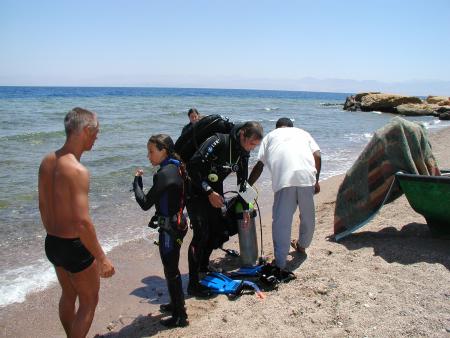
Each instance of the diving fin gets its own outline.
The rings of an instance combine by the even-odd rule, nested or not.
[[[221,273],[215,272],[210,272],[205,277],[200,280],[200,284],[210,289],[212,293],[219,294],[227,294],[238,295],[242,290],[243,285],[244,285],[242,280],[234,280],[225,275]]]
[[[258,276],[261,274],[261,270],[263,266],[264,265],[256,265],[258,266],[242,267],[236,271],[231,272],[230,275],[233,276]]]

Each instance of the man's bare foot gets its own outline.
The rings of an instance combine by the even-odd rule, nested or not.
[[[296,251],[297,252],[302,254],[306,254],[306,252],[305,248],[299,246],[298,240],[294,239],[292,240],[291,241],[291,247],[295,249]]]

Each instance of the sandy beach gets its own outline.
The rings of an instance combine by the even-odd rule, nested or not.
[[[106,337],[275,337],[396,337],[405,336],[450,337],[450,241],[432,238],[423,217],[412,210],[404,196],[385,206],[369,224],[339,243],[326,239],[333,231],[334,202],[342,175],[321,182],[321,193],[316,196],[316,232],[307,256],[297,256],[292,249],[287,267],[295,272],[297,279],[279,286],[277,290],[266,292],[263,300],[252,294],[245,294],[232,301],[225,296],[218,296],[207,300],[188,298],[186,302],[190,327],[168,330],[159,324],[159,304],[167,302],[168,297],[157,247],[148,239],[138,240],[116,248],[108,254],[116,266],[116,276],[102,281],[100,300],[89,336],[102,335]],[[0,309],[0,336],[5,337],[65,337],[64,332],[58,318],[59,288],[56,284],[47,290],[29,295],[25,302],[13,304]],[[433,150],[441,168],[450,168],[450,128],[430,134]],[[263,217],[264,254],[273,258],[271,236],[271,195],[260,197]],[[240,266],[237,259],[224,256],[223,251],[217,250],[213,254],[212,266],[232,269]],[[180,264],[185,288],[187,283],[187,247],[190,240],[191,231],[183,244]],[[224,247],[238,249],[238,239],[235,235]],[[292,231],[294,237],[298,230],[298,216]]]

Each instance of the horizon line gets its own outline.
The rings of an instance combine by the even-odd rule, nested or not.
[[[0,84],[0,88],[10,87],[14,87],[18,88],[22,87],[45,88],[137,88],[160,89],[194,89],[217,90],[237,90],[260,91],[271,91],[294,92],[323,93],[338,94],[355,94],[358,92],[335,92],[331,91],[309,90],[278,89],[269,89],[247,88],[234,88],[212,87],[199,87],[181,86],[177,87],[173,86],[163,86],[141,85],[6,85]]]

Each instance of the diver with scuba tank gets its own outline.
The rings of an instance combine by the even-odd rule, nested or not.
[[[148,210],[155,204],[156,212],[148,226],[159,230],[159,249],[170,298],[170,303],[160,305],[161,312],[172,312],[172,317],[161,320],[161,324],[168,327],[182,327],[188,325],[183,292],[181,277],[178,265],[179,264],[180,250],[183,239],[187,232],[187,222],[183,214],[185,194],[184,189],[185,173],[184,166],[174,151],[174,144],[170,136],[164,134],[152,135],[148,142],[148,158],[153,166],[161,166],[153,178],[153,187],[144,195],[142,178],[143,170],[139,168],[136,172],[133,184],[133,188],[136,200],[143,210]]]
[[[193,237],[188,250],[189,274],[188,295],[203,297],[209,295],[209,290],[199,283],[199,272],[208,272],[209,259],[213,250],[218,248],[229,239],[229,233],[222,217],[222,209],[224,205],[223,190],[223,182],[230,173],[235,172],[237,176],[237,182],[240,187],[240,191],[245,191],[246,182],[248,174],[248,162],[250,151],[260,144],[263,136],[262,126],[258,122],[250,121],[243,124],[236,124],[228,134],[217,133],[205,140],[187,163],[187,170],[191,180],[190,191],[186,200],[186,205],[193,231]],[[244,209],[248,209],[248,205],[243,202]],[[245,217],[250,218],[249,214],[245,213]]]

